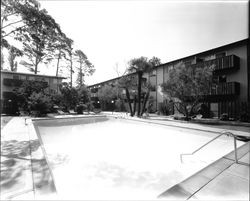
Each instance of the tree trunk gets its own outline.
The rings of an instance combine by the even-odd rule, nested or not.
[[[60,50],[58,57],[57,63],[56,76],[58,76],[59,69],[59,65],[61,57],[61,52]]]
[[[186,121],[189,121],[189,110],[188,112],[187,106],[188,105],[184,104],[185,116]]]
[[[70,62],[70,85],[72,88],[73,82],[73,66],[72,57],[71,55]]]
[[[35,65],[34,74],[37,74],[38,66],[38,58],[36,57]]]
[[[35,66],[34,73],[37,74],[38,69],[39,57],[40,56],[36,55],[35,62]],[[38,45],[36,45],[36,49],[39,53]]]
[[[80,75],[79,79],[80,83],[79,83],[81,87],[83,83],[82,76],[82,65],[80,63],[80,71],[79,75],[80,73],[79,77]]]
[[[143,101],[143,105],[141,113],[141,117],[145,111],[147,102],[149,97],[149,92],[150,94],[149,90],[148,90],[145,97]]]
[[[132,106],[131,103],[130,96],[129,92],[127,88],[125,88],[126,93],[126,97],[128,102],[130,113],[131,117],[133,112],[132,110]]]
[[[134,98],[134,105],[133,112],[132,116],[134,116],[136,112],[136,95]]]
[[[140,111],[141,109],[141,88],[142,74],[143,74],[142,71],[139,71],[138,74],[138,103],[137,116],[140,117],[141,115]]]

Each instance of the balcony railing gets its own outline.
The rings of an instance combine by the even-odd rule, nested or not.
[[[48,82],[44,81],[30,80],[24,80],[14,79],[8,78],[4,78],[3,81],[3,85],[13,87],[20,87],[23,83],[23,82],[38,83],[43,84],[45,89],[48,85]]]
[[[213,73],[217,73],[224,72],[231,70],[235,70],[239,69],[240,65],[240,58],[238,56],[234,55],[230,55],[221,58],[217,58],[212,60],[196,63],[195,66],[214,66],[214,68]]]
[[[238,57],[234,55],[230,55],[225,57],[219,58],[214,60],[215,66],[214,72],[216,72],[232,69],[238,69],[240,66],[240,61],[239,57]]]
[[[98,92],[98,88],[93,88],[89,91],[91,91],[91,93],[97,93]]]
[[[210,90],[210,94],[208,95],[239,95],[240,93],[240,83],[236,82],[228,82],[226,83],[221,83],[217,85],[213,85]]]
[[[23,80],[13,79],[8,78],[4,78],[3,83],[5,86],[9,86],[16,87],[21,86],[23,82]]]

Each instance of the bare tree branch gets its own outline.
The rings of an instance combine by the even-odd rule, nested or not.
[[[10,32],[2,36],[2,38],[3,38],[18,30],[19,29],[24,28],[22,27],[27,27],[27,25],[22,25],[24,26],[19,27],[14,30],[13,30]]]
[[[1,28],[3,29],[14,24],[22,22],[24,20],[20,20],[15,22],[14,22],[6,25]]]

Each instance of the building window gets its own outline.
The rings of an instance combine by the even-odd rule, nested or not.
[[[149,76],[156,76],[156,70],[153,70],[149,72]]]
[[[22,80],[26,80],[26,76],[25,75],[21,75],[20,78]]]
[[[57,84],[57,79],[55,77],[53,80],[53,84]]]
[[[216,56],[216,58],[221,58],[226,56],[226,52],[220,52],[222,53],[218,53],[214,56]]]
[[[172,65],[168,67],[168,73],[170,71],[175,67]]]
[[[29,75],[28,80],[34,80],[36,79],[32,76],[30,76]]]
[[[205,60],[202,58],[196,57],[196,63],[203,62]]]
[[[155,85],[151,85],[150,87],[150,91],[155,92],[156,90],[156,86]]]
[[[13,79],[19,79],[19,75],[13,75]]]
[[[166,68],[165,66],[163,72],[164,70],[164,74],[167,74],[169,69],[170,68],[166,66]]]
[[[191,66],[192,62],[193,61],[186,61],[184,62],[185,66]]]
[[[223,76],[219,76],[218,79],[219,83],[224,83],[228,80],[227,79],[226,75],[221,75]]]

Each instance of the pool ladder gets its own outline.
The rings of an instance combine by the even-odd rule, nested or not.
[[[183,156],[192,155],[194,154],[209,144],[217,139],[223,135],[225,135],[229,137],[230,136],[234,138],[234,148],[235,158],[235,162],[238,163],[237,152],[237,148],[236,135],[235,135],[232,133],[228,131],[222,131],[220,135],[217,136],[200,147],[191,153],[188,153],[180,154],[180,159],[182,164],[183,162]]]

